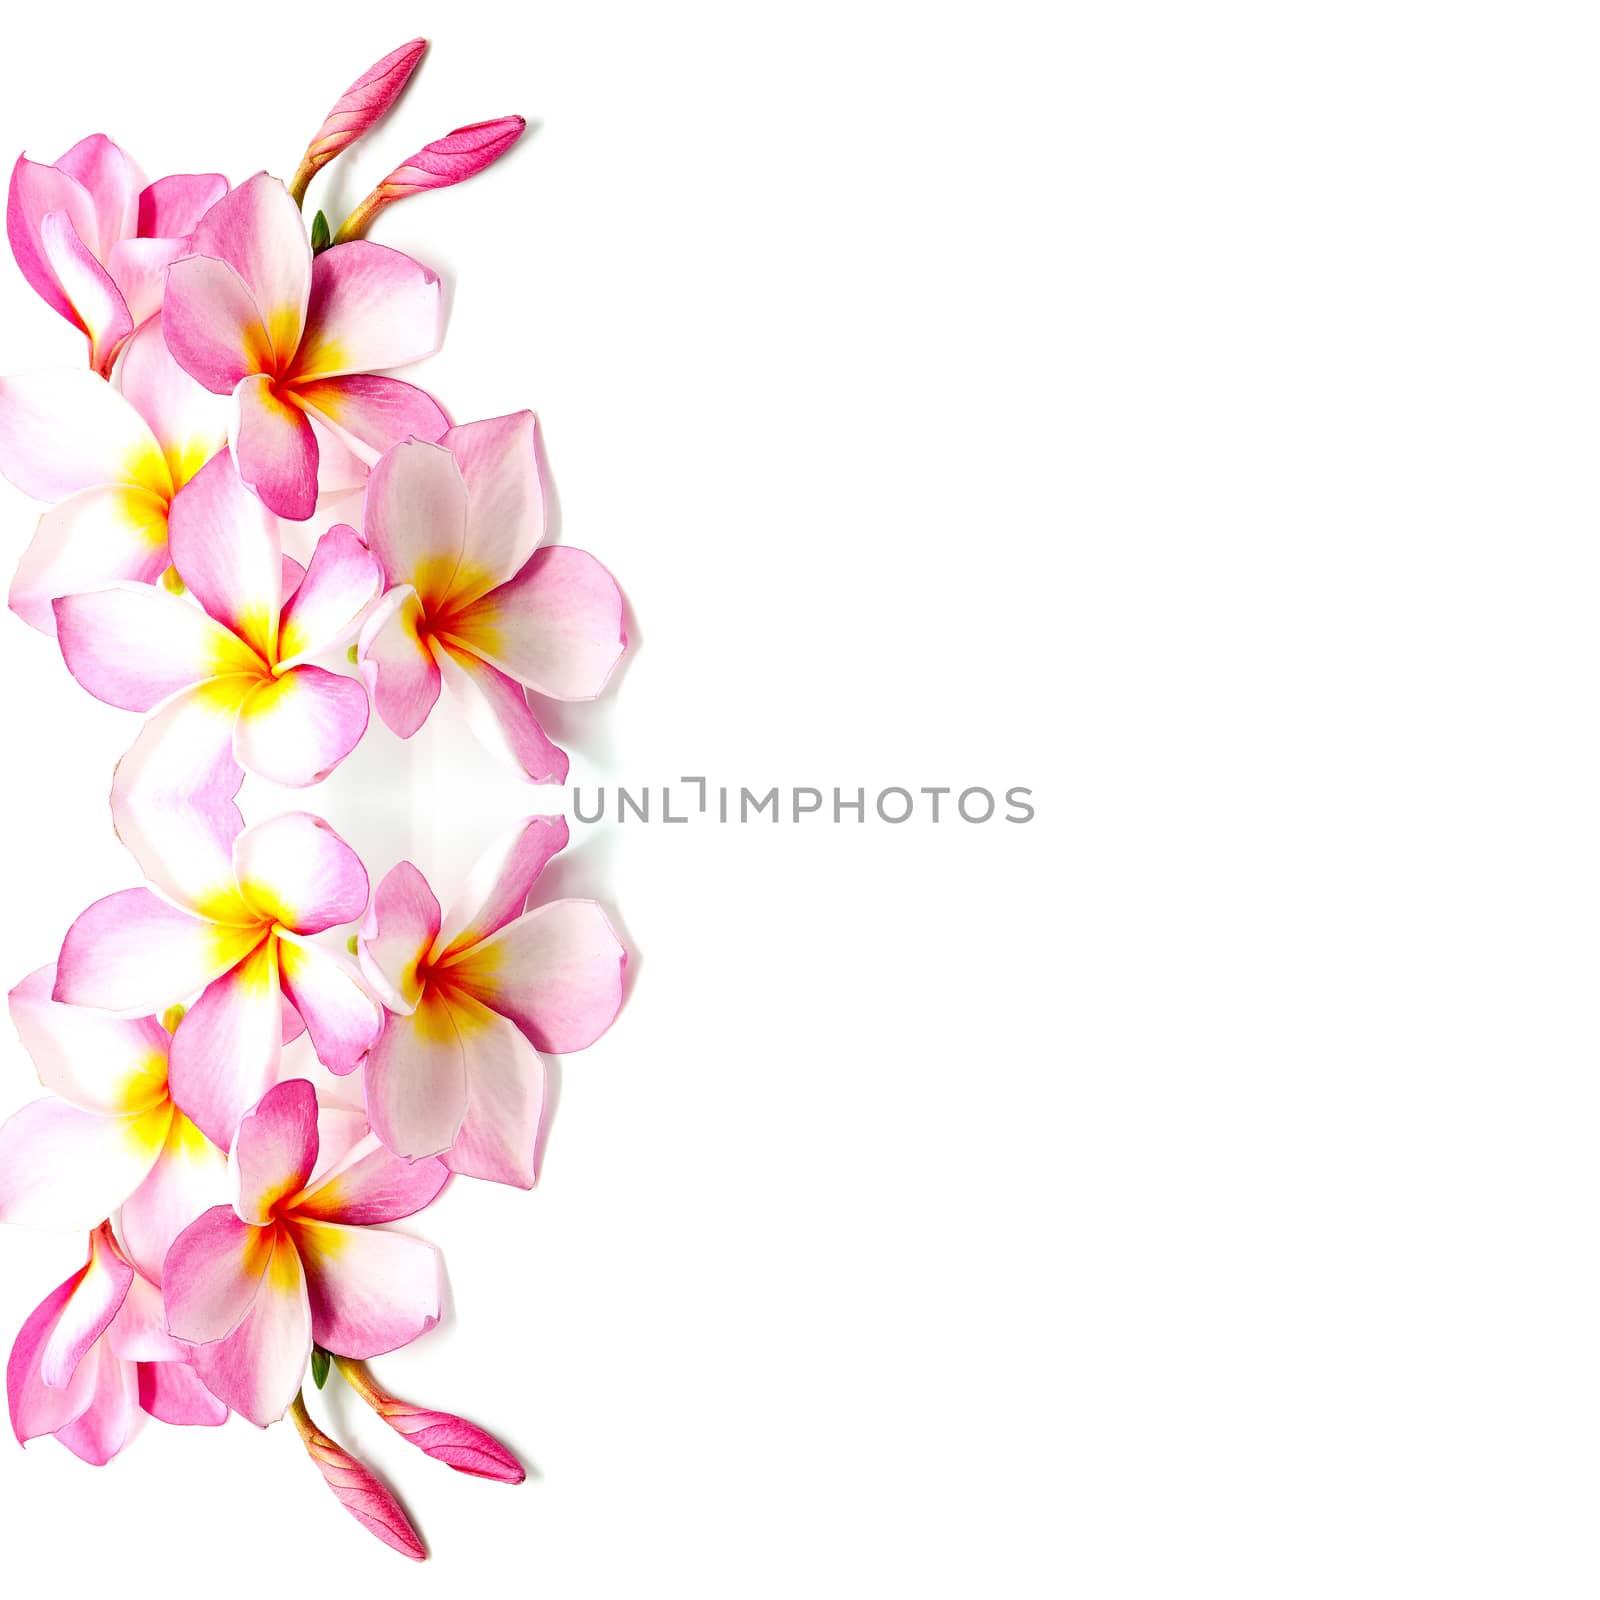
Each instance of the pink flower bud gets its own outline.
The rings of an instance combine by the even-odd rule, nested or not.
[[[335,245],[360,236],[373,219],[387,205],[418,191],[452,186],[485,170],[503,155],[520,137],[526,128],[525,118],[514,116],[468,125],[436,140],[402,163],[369,194],[344,222],[334,239]]]
[[[427,47],[427,40],[418,37],[385,56],[353,83],[333,106],[307,148],[290,187],[295,202],[300,203],[312,178],[325,165],[380,120],[400,94]]]
[[[342,1357],[334,1357],[339,1370],[364,1401],[395,1431],[427,1454],[462,1473],[508,1483],[521,1483],[527,1475],[523,1466],[507,1448],[485,1430],[452,1414],[415,1407],[381,1390],[363,1363]]]
[[[381,1541],[412,1560],[426,1560],[427,1550],[397,1500],[370,1471],[317,1427],[307,1413],[303,1398],[297,1395],[290,1412],[307,1451],[333,1493],[356,1520]]]

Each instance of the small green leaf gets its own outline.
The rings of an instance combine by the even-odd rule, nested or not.
[[[311,1375],[318,1390],[323,1389],[329,1375],[330,1367],[330,1357],[328,1352],[320,1346],[314,1345],[311,1355]]]
[[[327,249],[331,242],[330,228],[324,213],[320,209],[314,217],[311,230],[311,244],[314,253]]]
[[[358,664],[358,646],[353,643],[348,647],[346,654],[347,661],[352,665]]]

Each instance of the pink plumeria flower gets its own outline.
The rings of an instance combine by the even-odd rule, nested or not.
[[[158,315],[129,341],[118,373],[119,391],[86,369],[56,369],[0,379],[0,473],[24,493],[49,504],[19,565],[10,589],[10,608],[41,632],[56,633],[52,600],[124,580],[152,583],[169,567],[168,524],[172,503],[202,466],[226,445],[227,405],[187,377],[168,353]]]
[[[10,1013],[19,1036],[50,1096],[26,1105],[0,1126],[0,1221],[51,1230],[81,1233],[121,1207],[119,1224],[126,1253],[144,1276],[159,1284],[165,1255],[174,1238],[194,1217],[226,1196],[226,1157],[175,1104],[168,1085],[169,1032],[152,1016],[124,1019],[54,1001],[55,966],[34,971],[10,992]]]
[[[447,681],[482,740],[533,782],[564,782],[568,757],[548,739],[530,708],[526,690],[558,700],[590,700],[600,693],[626,645],[621,593],[609,573],[590,554],[562,546],[539,548],[546,531],[535,416],[527,411],[451,428],[438,443],[411,441],[396,446],[372,469],[365,501],[364,538],[381,563],[390,591],[363,624],[358,656],[380,717],[402,739],[422,726]]]
[[[456,1415],[409,1404],[382,1389],[363,1362],[339,1355],[333,1362],[360,1397],[398,1434],[429,1456],[466,1475],[514,1484],[524,1482],[527,1472],[512,1452],[490,1433]]]
[[[291,196],[300,204],[310,183],[320,169],[376,124],[398,98],[427,48],[427,40],[417,37],[386,55],[365,72],[338,99],[311,140],[290,185]]]
[[[419,388],[372,372],[413,362],[435,352],[440,342],[441,300],[438,276],[402,253],[360,240],[313,255],[302,216],[282,182],[260,173],[212,208],[192,235],[192,252],[169,268],[163,314],[167,344],[182,367],[212,393],[233,395],[230,447],[240,475],[270,509],[294,521],[311,517],[318,497],[319,427],[369,464],[391,445],[408,437],[437,439],[449,424],[435,401]]]
[[[457,1173],[527,1188],[535,1182],[545,1072],[538,1051],[562,1053],[584,1049],[604,1032],[620,1009],[626,952],[598,904],[585,900],[557,900],[523,913],[530,892],[545,863],[568,842],[568,826],[561,817],[534,817],[484,856],[446,918],[422,874],[409,862],[400,862],[380,884],[358,946],[362,968],[388,1009],[363,1073],[368,1120],[385,1145],[407,1159],[438,1155]]]
[[[7,1366],[7,1388],[12,1428],[20,1443],[49,1434],[83,1460],[99,1467],[114,1458],[131,1438],[141,1411],[173,1424],[215,1426],[227,1421],[227,1407],[209,1392],[188,1364],[188,1349],[164,1333],[160,1291],[139,1275],[119,1246],[107,1222],[92,1231],[87,1265],[52,1292],[27,1319],[13,1346]]]
[[[169,176],[141,189],[131,161],[115,143],[98,133],[79,142],[51,166],[19,158],[12,173],[7,212],[7,233],[14,255],[27,281],[48,304],[87,335],[92,370],[106,376],[127,337],[161,308],[164,270],[188,249],[189,237],[204,215],[227,191],[226,179],[216,174]]]
[[[285,567],[278,522],[239,482],[225,451],[206,465],[173,503],[168,525],[169,557],[189,596],[149,587],[117,586],[54,601],[58,640],[68,669],[91,694],[112,705],[142,713],[177,695],[182,701],[148,737],[166,739],[170,722],[182,722],[198,745],[226,741],[238,766],[282,785],[303,786],[320,781],[354,748],[368,725],[367,697],[359,681],[309,662],[350,638],[383,582],[378,564],[351,527],[335,526],[323,535],[287,603],[283,602]]]
[[[167,1258],[163,1289],[169,1332],[192,1346],[195,1367],[212,1393],[260,1427],[280,1418],[297,1397],[314,1342],[333,1353],[364,1357],[399,1348],[433,1327],[439,1319],[441,1263],[437,1249],[426,1241],[372,1226],[408,1217],[431,1203],[450,1176],[441,1162],[401,1162],[370,1137],[355,1145],[331,1170],[319,1173],[318,1104],[310,1083],[291,1079],[273,1087],[241,1121],[229,1156],[234,1202],[205,1212],[179,1236]]]
[[[167,1067],[172,1099],[215,1144],[226,1148],[243,1113],[278,1078],[284,1037],[284,1001],[294,1008],[322,1065],[340,1076],[354,1070],[380,1025],[380,1009],[344,956],[311,942],[314,935],[360,918],[367,905],[368,878],[360,859],[328,824],[306,813],[287,813],[242,830],[225,853],[216,840],[201,840],[192,872],[174,872],[168,882],[186,896],[175,905],[145,888],[126,889],[95,902],[76,919],[66,935],[57,964],[55,1000],[125,1014],[156,1012],[199,993],[173,1034]]]

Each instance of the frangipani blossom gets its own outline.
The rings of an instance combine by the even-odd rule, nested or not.
[[[564,546],[538,548],[545,533],[545,503],[538,462],[537,420],[525,411],[451,428],[437,444],[413,441],[397,445],[374,468],[367,487],[363,533],[392,587],[363,625],[358,655],[379,715],[395,734],[407,739],[423,724],[447,680],[480,737],[533,782],[563,782],[568,771],[568,757],[548,739],[529,706],[526,689],[562,701],[597,697],[626,646],[621,593],[608,572],[590,554]]]
[[[331,108],[307,149],[289,187],[297,206],[303,201],[306,190],[316,173],[380,120],[403,90],[426,49],[428,41],[417,37],[386,55],[359,77]]]
[[[242,1114],[279,1077],[285,999],[299,1016],[321,1063],[337,1075],[352,1072],[376,1035],[382,1013],[344,957],[311,942],[313,935],[359,918],[367,905],[368,877],[358,857],[328,824],[306,813],[287,813],[245,829],[227,845],[215,840],[199,840],[195,859],[169,879],[186,897],[175,905],[144,888],[126,889],[93,903],[72,923],[60,950],[54,994],[55,1000],[124,1014],[156,1012],[203,990],[179,1023],[169,1048],[168,1079],[173,1100],[217,1146],[227,1147]]]
[[[454,428],[430,394],[387,374],[437,350],[444,320],[440,278],[416,259],[360,237],[395,199],[461,182],[495,163],[526,131],[521,116],[458,127],[399,164],[329,236],[327,217],[299,209],[316,174],[394,106],[426,48],[417,38],[376,62],[329,110],[287,187],[262,171],[233,192],[221,176],[169,177],[141,191],[123,152],[97,134],[48,167],[22,159],[12,176],[7,232],[28,283],[88,338],[88,369],[0,378],[0,472],[40,503],[38,525],[9,590],[12,609],[56,640],[66,667],[91,695],[145,719],[111,777],[110,816],[144,883],[97,900],[72,921],[55,959],[11,991],[10,1014],[47,1093],[0,1124],[0,1221],[89,1235],[89,1261],[29,1315],[6,1366],[11,1425],[21,1442],[47,1434],[96,1465],[122,1451],[144,1414],[214,1427],[233,1410],[263,1428],[288,1411],[321,1477],[351,1516],[392,1549],[419,1561],[428,1553],[399,1498],[309,1416],[306,1367],[322,1388],[331,1362],[392,1431],[456,1472],[516,1484],[527,1472],[504,1443],[465,1418],[399,1400],[364,1365],[428,1332],[441,1318],[442,1260],[433,1244],[383,1226],[423,1211],[457,1173],[527,1189],[536,1181],[547,1112],[543,1052],[577,1051],[604,1033],[621,1007],[626,953],[599,904],[570,898],[528,905],[543,866],[569,839],[561,817],[531,817],[479,863],[447,916],[416,867],[402,860],[372,895],[365,866],[327,822],[298,811],[246,826],[237,800],[248,772],[276,786],[324,780],[365,735],[371,703],[402,738],[425,722],[447,678],[470,724],[526,780],[565,781],[569,761],[539,726],[536,698],[596,698],[625,650],[624,600],[608,572],[583,551],[540,547],[547,533],[539,424],[529,411]],[[364,529],[340,523],[332,497],[364,489]],[[284,51],[269,28],[260,38],[261,81]],[[306,524],[294,554],[284,553],[282,517]]]
[[[118,375],[120,391],[85,369],[56,369],[0,379],[0,473],[27,495],[53,505],[42,517],[12,581],[9,606],[32,626],[52,635],[57,630],[51,601],[63,595],[97,589],[120,580],[154,583],[168,567],[168,521],[172,503],[203,465],[226,445],[227,406],[184,374],[168,352],[157,315],[129,341]]]
[[[380,884],[358,945],[362,968],[389,1008],[364,1072],[368,1121],[387,1147],[408,1159],[439,1154],[457,1173],[526,1188],[534,1183],[545,1070],[538,1052],[565,1053],[585,1048],[602,1034],[620,1010],[626,952],[596,902],[563,899],[523,912],[529,893],[545,863],[568,842],[565,818],[536,816],[485,856],[471,875],[459,901],[445,918],[425,879],[409,861],[398,864]]]
[[[163,1288],[169,1333],[192,1346],[195,1367],[211,1392],[261,1427],[281,1417],[298,1395],[314,1342],[337,1354],[365,1357],[396,1349],[436,1325],[440,1312],[440,1257],[428,1242],[372,1226],[405,1218],[431,1203],[449,1177],[440,1161],[405,1163],[367,1137],[328,1172],[317,1175],[319,1144],[317,1097],[308,1081],[290,1079],[271,1088],[240,1122],[229,1157],[234,1202],[205,1212],[181,1234],[168,1255]]]
[[[141,189],[130,160],[114,142],[97,133],[77,143],[52,166],[19,158],[12,173],[7,210],[7,233],[14,255],[27,281],[52,308],[84,332],[89,342],[89,366],[107,376],[124,341],[161,308],[164,270],[189,248],[189,237],[205,213],[228,191],[226,179],[216,174],[169,176]]]
[[[108,1222],[92,1231],[87,1265],[52,1292],[27,1319],[13,1346],[6,1370],[11,1427],[20,1443],[49,1434],[90,1465],[105,1465],[132,1437],[140,1410],[173,1424],[215,1426],[227,1421],[227,1407],[208,1391],[188,1364],[188,1349],[164,1333],[161,1293],[138,1273],[118,1245]]]
[[[383,582],[378,564],[351,527],[335,526],[323,535],[287,603],[282,602],[285,569],[278,521],[241,485],[225,451],[206,465],[173,503],[168,528],[170,559],[190,596],[148,587],[117,586],[55,600],[58,641],[68,668],[87,691],[113,706],[144,712],[177,697],[146,729],[126,760],[147,761],[150,741],[178,740],[196,777],[214,763],[218,746],[229,749],[238,766],[280,784],[302,787],[322,780],[353,749],[368,725],[367,695],[356,680],[309,663],[309,658],[348,639]]]
[[[174,1103],[168,1089],[169,1034],[154,1017],[124,1019],[54,1001],[56,969],[48,965],[31,974],[10,992],[10,1012],[18,1033],[51,1097],[28,1103],[0,1126],[0,1221],[66,1232],[86,1231],[121,1207],[119,1225],[126,1252],[143,1276],[159,1284],[166,1252],[179,1232],[201,1211],[226,1196],[226,1157]]]
[[[181,366],[210,391],[234,397],[229,444],[240,475],[269,508],[290,520],[307,520],[316,506],[320,447],[314,424],[330,431],[369,466],[387,448],[406,437],[437,439],[449,424],[434,399],[406,382],[370,374],[419,360],[438,349],[442,298],[437,274],[397,251],[363,241],[327,249],[314,258],[300,210],[280,181],[259,173],[214,206],[192,236],[192,252],[169,268],[163,312],[167,343]]]

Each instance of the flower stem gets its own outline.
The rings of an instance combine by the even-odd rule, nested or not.
[[[339,1372],[363,1400],[375,1409],[393,1398],[378,1387],[365,1363],[356,1359],[334,1354],[331,1359]]]

